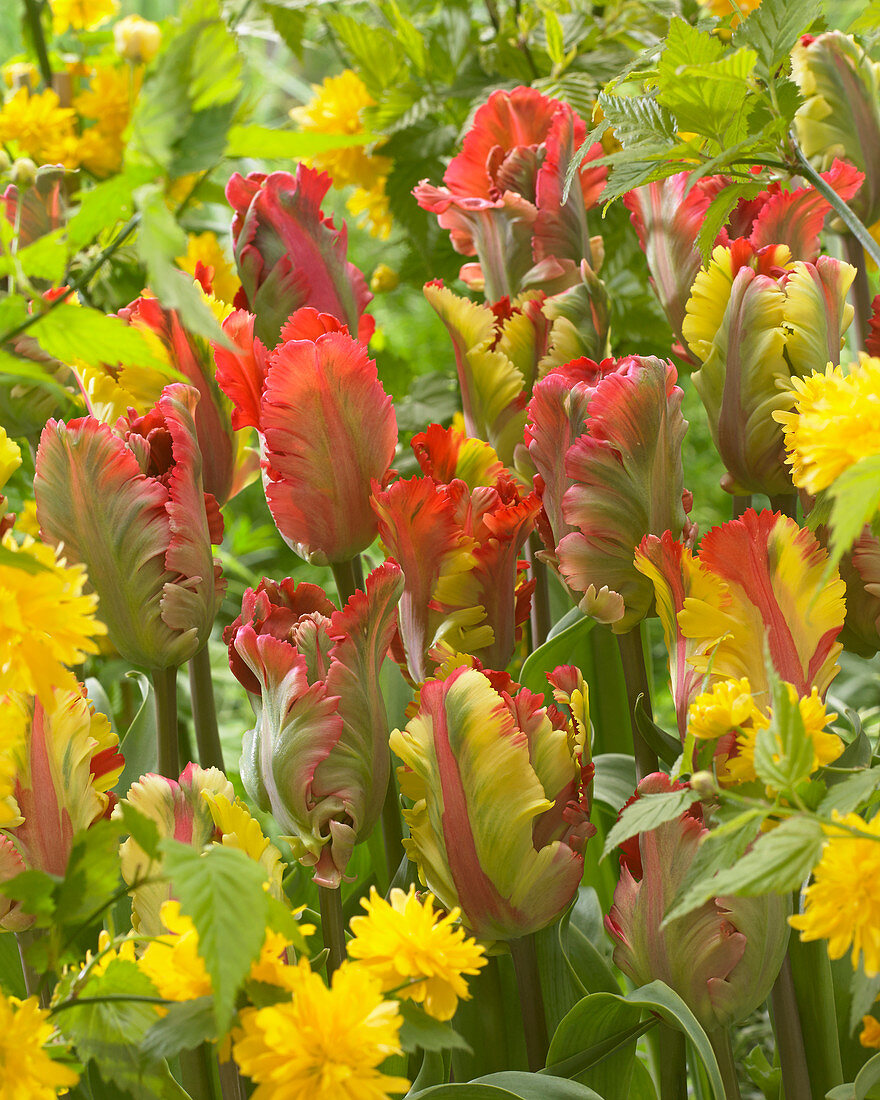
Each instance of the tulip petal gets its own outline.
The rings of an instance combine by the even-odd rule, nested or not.
[[[847,303],[847,293],[856,275],[856,269],[849,264],[828,256],[820,256],[814,264],[796,262],[791,273],[783,280],[786,297],[785,321],[790,330],[784,345],[793,376],[805,377],[814,372],[823,372],[828,364],[838,365],[846,331],[853,317],[853,306]]]

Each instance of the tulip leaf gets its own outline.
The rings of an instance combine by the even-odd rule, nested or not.
[[[204,996],[193,1000],[180,1002],[170,1006],[166,1015],[153,1024],[146,1033],[140,1045],[141,1052],[149,1061],[173,1057],[185,1050],[193,1049],[205,1041],[212,1039],[216,1035],[212,997]]]
[[[856,1077],[854,1084],[854,1100],[866,1100],[875,1085],[880,1084],[880,1053],[870,1059],[862,1068]]]
[[[77,1004],[58,1014],[58,1021],[66,1036],[72,1040],[79,1056],[84,1062],[92,1059],[98,1064],[103,1079],[125,1090],[138,1100],[169,1100],[187,1095],[173,1079],[164,1063],[145,1055],[140,1048],[140,1043],[157,1018],[155,1004],[124,997],[157,997],[157,992],[152,982],[133,961],[113,959],[101,974],[93,972],[79,991]],[[98,997],[114,999],[88,1001]]]
[[[405,1051],[410,1052],[420,1049],[433,1052],[449,1049],[461,1049],[470,1052],[471,1049],[465,1040],[448,1024],[429,1016],[424,1010],[411,1001],[400,1002],[398,1011],[403,1018],[403,1023],[400,1033],[400,1044]]]
[[[162,842],[165,869],[171,880],[173,893],[179,899],[182,911],[192,919],[199,937],[199,952],[211,977],[214,994],[214,1012],[218,1032],[225,1032],[232,1016],[235,998],[263,944],[267,920],[267,895],[263,888],[266,878],[265,869],[238,849],[215,844],[202,853],[167,837]]]
[[[593,792],[594,802],[599,802],[606,806],[615,814],[619,813],[626,801],[633,795],[637,782],[634,757],[621,753],[605,753],[594,757],[595,773]]]
[[[480,1078],[475,1082],[508,1089],[523,1100],[603,1100],[599,1093],[587,1086],[569,1079],[553,1077],[520,1071],[504,1071]]]
[[[608,834],[603,852],[603,859],[615,848],[623,842],[640,833],[649,831],[667,822],[679,818],[691,805],[699,800],[699,795],[691,789],[683,789],[657,794],[649,794],[641,797],[625,810]]]
[[[517,1100],[517,1094],[497,1086],[476,1082],[437,1085],[417,1093],[407,1093],[407,1100]]]
[[[376,135],[365,133],[327,133],[276,129],[254,124],[232,126],[229,131],[224,155],[229,158],[300,159],[343,148],[367,145],[377,140]]]
[[[141,704],[130,726],[120,741],[120,750],[125,760],[125,766],[116,786],[117,791],[124,796],[133,784],[143,775],[156,771],[158,767],[156,722],[153,687],[148,677],[141,672],[131,671],[125,675],[136,681],[141,693]]]
[[[12,935],[0,935],[0,989],[4,994],[18,997],[22,999],[27,997],[17,939]]]
[[[854,1033],[861,1023],[864,1016],[869,1013],[880,992],[880,974],[869,977],[865,974],[863,959],[860,958],[858,967],[852,974],[849,991],[851,999],[848,1026],[850,1034]]]
[[[639,696],[633,711],[636,727],[645,742],[658,756],[665,763],[671,766],[675,763],[681,754],[681,743],[678,737],[673,737],[654,721],[646,706],[644,696]]]

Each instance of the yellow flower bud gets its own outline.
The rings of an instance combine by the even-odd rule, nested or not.
[[[130,62],[147,64],[155,57],[159,50],[161,42],[161,30],[158,24],[148,21],[137,15],[130,15],[120,20],[114,27],[114,40],[117,53]]]
[[[389,292],[395,289],[399,283],[399,273],[386,264],[380,263],[375,269],[372,274],[370,282],[370,289],[375,294],[379,294]]]

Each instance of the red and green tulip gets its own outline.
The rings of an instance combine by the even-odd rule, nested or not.
[[[402,793],[413,805],[403,813],[412,834],[403,842],[411,859],[418,864],[420,878],[447,909],[460,905],[465,925],[481,940],[511,940],[542,928],[560,916],[577,891],[583,872],[583,846],[596,829],[590,824],[588,788],[592,778],[586,696],[576,669],[556,669],[560,705],[571,705],[577,720],[554,708],[544,708],[542,698],[518,687],[504,674],[460,666],[441,679],[428,680],[420,689],[417,712],[405,729],[392,732],[391,747],[404,763],[398,772]]]
[[[330,176],[299,164],[294,175],[288,172],[252,173],[245,177],[233,173],[226,188],[226,196],[235,211],[232,227],[235,259],[242,285],[243,301],[235,303],[246,307],[256,315],[255,334],[266,347],[275,347],[286,319],[304,306],[333,316],[367,344],[376,324],[364,310],[372,297],[361,272],[347,260],[347,229],[336,229],[320,206],[332,182]]]
[[[766,999],[781,967],[788,942],[787,903],[781,896],[713,898],[692,912],[664,924],[664,918],[679,893],[706,830],[699,813],[688,811],[678,819],[641,834],[622,850],[620,877],[605,927],[615,944],[614,963],[638,986],[660,979],[681,996],[708,1034],[740,1022]],[[635,798],[682,788],[663,773],[654,773],[641,780]]]
[[[260,432],[264,483],[268,505],[282,537],[301,557],[318,564],[345,562],[364,550],[376,538],[377,522],[370,505],[371,482],[387,483],[397,440],[397,424],[391,400],[378,379],[377,368],[363,344],[352,338],[335,318],[306,307],[298,311],[283,325],[280,344],[270,353],[254,335],[254,322],[248,314],[236,311],[224,324],[224,329],[240,350],[239,356],[217,346],[217,381],[234,405],[233,426],[254,426]]]
[[[761,492],[771,496],[792,492],[790,472],[786,465],[782,430],[771,414],[791,408],[790,378],[824,370],[827,362],[838,364],[843,337],[854,311],[845,299],[856,272],[849,264],[823,255],[814,262],[792,261],[786,245],[767,245],[756,249],[746,238],[715,248],[711,263],[696,276],[682,329],[692,352],[702,364],[692,378],[706,410],[713,438],[727,471],[720,484],[730,493],[744,495]]]
[[[570,484],[562,499],[562,519],[574,530],[562,538],[556,550],[560,573],[573,590],[585,593],[580,606],[600,621],[610,622],[615,633],[626,633],[648,613],[654,598],[651,584],[633,565],[634,550],[647,534],[659,534],[668,529],[680,536],[687,526],[680,447],[688,425],[680,411],[682,392],[675,384],[677,374],[671,364],[656,358],[629,356],[608,369],[604,363],[597,369],[601,374],[589,400],[585,429],[564,454],[564,473]],[[561,473],[554,473],[555,482],[561,486]]]
[[[67,555],[85,565],[91,588],[98,594],[100,619],[107,625],[110,640],[126,661],[151,670],[175,667],[192,657],[206,644],[225,585],[212,555],[210,544],[222,541],[222,518],[214,498],[203,491],[201,459],[194,420],[198,391],[175,383],[165,389],[156,407],[142,417],[121,418],[114,429],[89,416],[66,423],[49,419],[42,434],[36,462],[35,492],[42,535],[52,545],[64,544]]]
[[[515,480],[504,473],[491,486],[479,485],[472,489],[458,478],[445,485],[428,476],[396,481],[382,491],[376,484],[373,500],[383,546],[402,569],[405,581],[400,608],[400,633],[408,674],[415,684],[427,678],[430,650],[442,642],[456,652],[477,654],[486,666],[504,668],[512,657],[518,628],[528,617],[532,582],[524,581],[519,554],[536,521],[540,506],[536,494],[524,494]],[[423,467],[431,465],[423,450],[419,455]]]
[[[479,263],[465,265],[460,276],[474,289],[484,289],[489,302],[517,295],[522,289],[541,288],[554,294],[581,280],[581,263],[586,259],[589,269],[596,270],[586,212],[596,203],[605,183],[606,168],[589,166],[591,161],[605,155],[600,144],[593,145],[565,201],[563,197],[566,174],[573,155],[586,139],[586,125],[568,105],[544,96],[537,89],[521,86],[510,91],[496,90],[476,114],[459,155],[452,160],[444,175],[444,188],[422,181],[413,191],[420,206],[437,215],[440,226],[449,230],[454,249],[462,255],[478,257]]]
[[[315,585],[267,582],[245,592],[241,616],[223,633],[230,650],[232,670],[249,691],[257,723],[245,736],[240,772],[247,791],[261,809],[272,812],[281,830],[289,835],[300,862],[314,869],[314,881],[325,887],[339,887],[355,844],[367,838],[380,815],[390,772],[386,710],[379,684],[379,672],[396,628],[395,610],[404,584],[399,568],[388,561],[368,575],[364,591],[355,592],[342,611],[336,611]]]

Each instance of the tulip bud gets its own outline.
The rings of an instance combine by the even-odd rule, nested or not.
[[[36,462],[35,493],[42,534],[52,544],[63,543],[69,556],[85,564],[90,584],[99,597],[99,616],[107,626],[110,640],[126,660],[151,670],[177,666],[195,655],[207,641],[225,584],[211,555],[211,543],[222,541],[222,519],[214,499],[203,492],[200,455],[193,418],[198,397],[196,390],[176,383],[166,388],[156,407],[143,417],[121,418],[114,431],[91,416],[66,423],[50,420],[43,430]]]
[[[804,99],[795,116],[794,125],[796,134],[806,156],[819,170],[828,168],[835,157],[845,159],[865,173],[865,182],[850,204],[858,216],[869,227],[880,218],[880,163],[877,158],[880,147],[880,63],[873,61],[855,39],[838,31],[828,31],[817,36],[805,35],[792,51],[792,75]]]
[[[615,943],[614,962],[638,987],[658,979],[666,983],[683,999],[708,1033],[740,1022],[766,999],[782,965],[788,941],[787,902],[781,896],[714,898],[690,913],[664,924],[664,917],[674,903],[707,829],[693,808],[679,818],[640,835],[621,856],[621,870],[612,908],[605,920],[606,929]],[[681,788],[662,773],[654,773],[641,780],[635,798]]]
[[[281,830],[287,833],[302,864],[315,868],[314,879],[320,885],[338,888],[355,844],[367,838],[380,814],[390,773],[387,718],[378,674],[395,630],[395,611],[403,583],[399,568],[388,561],[368,576],[365,592],[355,592],[342,611],[334,611],[320,589],[287,581],[265,582],[256,590],[246,590],[241,615],[224,633],[230,652],[232,670],[250,692],[256,716],[256,727],[245,735],[241,765],[243,785],[261,809],[272,812]]]
[[[392,732],[390,745],[404,763],[398,771],[402,793],[413,805],[403,812],[412,836],[403,842],[411,859],[418,864],[420,878],[447,909],[460,906],[465,924],[480,940],[511,940],[542,928],[560,916],[576,892],[583,873],[583,847],[595,830],[589,822],[588,786],[592,778],[586,693],[575,686],[580,674],[568,667],[555,672],[574,713],[569,721],[555,708],[543,708],[541,698],[511,682],[506,675],[460,666],[444,678],[428,680],[420,689],[417,712],[405,729]]]

